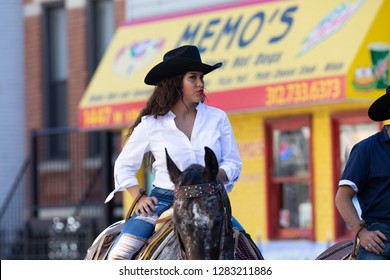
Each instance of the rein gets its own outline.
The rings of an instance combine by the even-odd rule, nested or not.
[[[175,199],[186,199],[205,196],[211,195],[217,193],[222,187],[222,185],[214,182],[212,183],[208,183],[189,185],[183,186],[179,188],[176,188],[174,193]]]

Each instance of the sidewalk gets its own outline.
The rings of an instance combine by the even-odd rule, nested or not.
[[[261,251],[265,260],[313,260],[324,251],[332,245],[332,244],[324,242],[325,243],[302,240],[291,240],[289,241],[273,241],[258,243],[257,244]]]

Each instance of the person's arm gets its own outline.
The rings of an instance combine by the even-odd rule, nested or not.
[[[226,115],[221,129],[221,143],[222,155],[219,172],[218,174],[224,183],[227,191],[230,192],[232,189],[234,184],[238,179],[241,173],[242,163],[235,138],[230,122]]]
[[[132,134],[127,141],[123,147],[115,162],[114,167],[114,178],[116,191],[122,191],[130,187],[139,185],[138,180],[136,175],[140,168],[143,162],[144,154],[150,151],[148,133],[143,120],[134,129]]]
[[[356,233],[360,228],[360,220],[357,212],[352,200],[355,194],[355,192],[350,186],[344,185],[346,186],[340,186],[336,194],[335,200],[336,206],[340,214],[346,223],[351,227],[352,231],[356,234]]]
[[[221,179],[223,182],[227,182],[228,180],[228,178],[226,172],[225,173],[224,169],[220,168],[218,174],[218,175]]]
[[[136,175],[142,164],[144,154],[150,150],[148,138],[148,133],[144,121],[141,121],[135,128],[134,130],[115,162],[114,169],[115,190],[110,194],[106,200],[106,202],[112,198],[116,192],[123,191],[127,191],[135,200],[140,192],[140,188]],[[152,215],[152,213],[155,209],[154,205],[158,203],[157,198],[144,195],[139,200],[135,213],[138,215]]]
[[[361,221],[356,210],[352,201],[355,194],[355,192],[350,186],[344,185],[346,186],[339,186],[335,199],[336,206],[340,214],[344,220],[351,228],[355,235],[360,229],[361,227]],[[376,231],[370,231],[366,228],[363,228],[358,235],[360,243],[368,252],[372,252],[376,254],[382,253],[384,248],[384,244],[383,240],[386,240],[386,236],[378,230]]]

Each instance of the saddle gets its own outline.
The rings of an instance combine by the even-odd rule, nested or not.
[[[165,243],[174,236],[173,226],[172,219],[173,208],[169,208],[169,209],[162,213],[156,223],[155,229],[153,234],[148,240],[137,255],[135,259],[140,260],[147,260],[154,259],[153,256],[159,248],[163,248]]]
[[[354,243],[352,240],[349,240],[345,241],[339,242],[335,244],[327,249],[316,258],[316,260],[346,260],[351,259],[351,253],[353,250]]]
[[[234,253],[235,251],[235,259],[238,260],[264,260],[264,258],[261,252],[257,246],[253,241],[250,235],[244,231],[240,231],[236,228],[233,228],[235,244],[234,249],[235,247]]]
[[[358,236],[358,235],[362,229],[366,227],[366,223],[362,220],[360,223],[360,228],[355,235],[354,239],[340,242],[337,243],[327,249],[316,258],[316,260],[355,260],[357,255],[357,253],[360,247],[360,242]]]
[[[139,200],[145,192],[145,190],[141,189],[139,194],[134,201],[127,213],[125,219],[119,221],[113,224],[108,227],[102,232],[99,235],[95,240],[92,245],[88,248],[87,253],[84,259],[87,260],[105,260],[108,254],[116,239],[122,231],[127,220],[131,218],[133,211]],[[170,208],[164,212],[156,222],[155,231],[151,238],[147,242],[142,249],[142,255],[146,254],[145,252],[151,251],[155,247],[157,246],[159,240],[163,239],[164,237],[172,231],[173,225],[171,221],[172,215],[172,209]],[[143,259],[138,256],[141,254],[138,254],[137,259]]]

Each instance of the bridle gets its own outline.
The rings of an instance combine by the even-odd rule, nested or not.
[[[212,183],[206,183],[190,185],[182,186],[180,188],[176,188],[174,193],[175,199],[186,199],[200,197],[214,194],[221,190],[222,186],[222,184],[214,182],[210,182]]]
[[[174,198],[179,200],[184,199],[189,199],[217,194],[218,193],[220,197],[223,204],[224,213],[223,215],[226,223],[230,221],[228,221],[227,209],[222,194],[222,188],[224,188],[223,183],[212,182],[207,183],[197,184],[181,186],[180,188],[175,188]],[[223,248],[222,244],[223,236],[223,229],[220,234],[221,234],[220,239],[221,240],[219,248],[219,255],[221,255]],[[185,249],[181,241],[180,242],[180,246],[184,257],[186,254]],[[177,235],[180,240],[180,236],[178,232],[176,232]]]

